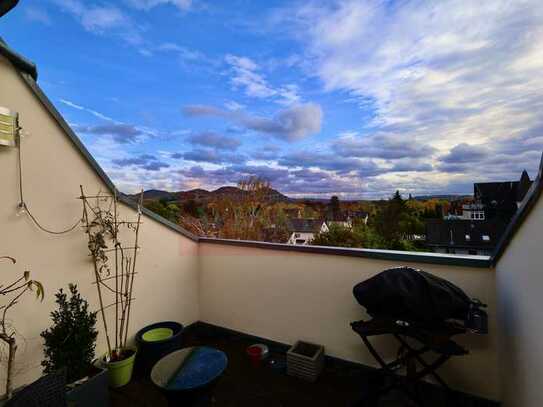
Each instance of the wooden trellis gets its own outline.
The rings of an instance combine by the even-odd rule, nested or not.
[[[111,360],[115,360],[121,357],[122,350],[126,348],[131,307],[134,300],[133,296],[134,280],[137,255],[140,248],[138,242],[141,219],[143,199],[143,189],[140,195],[136,221],[127,221],[119,220],[117,192],[112,195],[99,194],[90,196],[85,195],[83,187],[80,186],[83,205],[83,226],[88,238],[88,246],[94,267],[94,284],[96,285],[100,307],[99,309],[103,322],[108,349],[108,355]],[[115,335],[113,348],[105,310],[115,306]],[[122,229],[132,234],[133,238],[131,244],[125,245],[121,239]],[[114,301],[106,305],[106,294],[113,295]]]

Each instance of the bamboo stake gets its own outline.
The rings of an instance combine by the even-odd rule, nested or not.
[[[143,188],[141,191],[139,203],[138,208],[138,214],[137,225],[135,233],[135,238],[134,251],[132,265],[132,276],[131,280],[130,289],[128,293],[129,302],[128,303],[128,312],[126,324],[126,328],[124,342],[126,345],[128,333],[128,327],[130,315],[131,305],[131,299],[133,292],[134,281],[134,277],[136,262],[138,247],[139,230],[142,211],[143,199]]]
[[[126,313],[128,305],[128,290],[129,276],[127,275],[121,287],[122,293],[122,297],[124,297],[125,301],[121,303],[121,307],[122,311],[121,312],[120,325],[119,332],[121,349],[124,345],[122,339],[124,328],[126,321]],[[121,267],[121,277],[125,275],[124,271],[129,270],[130,258],[126,257],[123,260]]]
[[[112,351],[108,330],[107,322],[105,314],[103,307],[103,302],[101,288],[99,282],[100,278],[97,265],[97,259],[93,253],[93,261],[95,278],[97,283],[97,288],[102,318],[104,326],[106,339],[108,348],[108,354],[111,358]],[[80,185],[81,195],[83,198],[83,204],[84,208],[83,211],[83,215],[85,222],[86,226],[86,232],[90,241],[90,234],[88,217],[87,206],[88,204],[84,194],[82,185]]]
[[[8,347],[8,357],[7,366],[6,389],[6,395],[7,399],[11,399],[13,394],[13,385],[12,380],[13,372],[13,368],[17,346],[16,341],[14,337],[8,337],[2,340],[7,341]]]
[[[115,314],[115,349],[118,349],[119,344],[118,337],[118,328],[119,308],[118,304],[119,304],[118,279],[118,239],[117,232],[118,234],[117,215],[117,192],[115,187],[114,192],[114,200],[113,204],[114,208],[114,234],[115,260]]]

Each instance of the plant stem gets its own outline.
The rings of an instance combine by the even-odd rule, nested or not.
[[[16,342],[14,337],[10,337],[7,339],[8,347],[8,357],[7,366],[6,389],[6,395],[8,399],[12,399],[13,387],[12,379],[13,373],[13,368],[17,347]]]
[[[117,349],[119,345],[118,325],[119,311],[119,302],[118,279],[118,239],[117,232],[118,234],[117,213],[117,192],[115,188],[114,193],[114,200],[113,204],[114,208],[114,232],[113,239],[114,237],[115,257],[115,348]]]
[[[135,237],[134,251],[132,265],[132,272],[130,288],[128,294],[128,312],[127,316],[125,336],[124,341],[125,345],[126,345],[128,333],[128,327],[130,315],[131,303],[132,294],[133,294],[134,277],[136,262],[138,247],[139,229],[140,227],[141,213],[143,202],[143,190],[142,188],[140,195],[138,211],[138,216]]]
[[[111,345],[108,330],[107,322],[104,310],[102,295],[100,284],[100,278],[98,270],[96,254],[92,253],[93,262],[94,270],[95,277],[99,300],[102,319],[103,321],[108,350],[108,354],[110,357],[112,352]],[[82,198],[84,207],[83,212],[83,216],[85,221],[86,227],[86,232],[88,236],[90,242],[90,227],[88,219],[87,207],[88,203],[84,194],[82,185],[80,185],[81,193]]]

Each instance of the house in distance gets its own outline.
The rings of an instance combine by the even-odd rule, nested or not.
[[[473,202],[462,205],[462,215],[449,214],[440,219],[431,219],[426,222],[426,245],[434,251],[440,253],[479,255],[491,255],[509,223],[526,195],[532,184],[527,172],[523,171],[519,181],[478,183],[474,183],[474,197]]]
[[[311,243],[317,233],[325,233],[329,231],[329,228],[324,220],[312,219],[289,219],[287,222],[288,229],[290,234],[287,244],[296,245],[307,245]]]

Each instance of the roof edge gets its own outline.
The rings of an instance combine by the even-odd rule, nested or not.
[[[274,243],[259,241],[253,241],[200,237],[198,242],[203,243],[254,248],[260,249],[286,251],[331,255],[336,255],[384,260],[456,266],[460,266],[491,269],[490,256],[472,256],[452,255],[424,252],[411,252],[387,250],[337,247],[306,245],[293,245],[281,243]]]
[[[19,0],[2,0],[4,1],[0,1],[0,18],[9,12],[18,4]]]
[[[508,225],[494,252],[491,257],[491,263],[493,267],[498,263],[504,253],[516,234],[538,201],[543,191],[543,155],[542,153],[538,174],[527,193],[519,208]]]
[[[36,64],[35,64],[21,55],[17,53],[8,47],[7,43],[0,36],[0,54],[9,60],[16,69],[29,75],[36,81],[38,77],[38,73]]]

